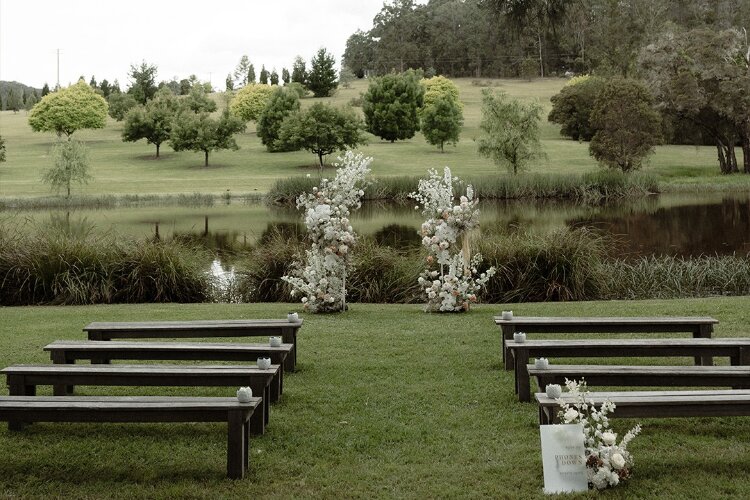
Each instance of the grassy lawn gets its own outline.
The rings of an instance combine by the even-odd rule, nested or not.
[[[90,195],[108,194],[185,193],[199,192],[217,194],[228,191],[238,194],[266,192],[276,179],[316,172],[314,155],[306,152],[268,154],[260,142],[251,123],[246,132],[238,136],[239,151],[211,152],[210,167],[204,169],[202,154],[189,152],[176,153],[164,144],[161,160],[154,159],[155,148],[145,142],[123,143],[120,137],[122,125],[110,119],[105,129],[76,132],[76,137],[86,141],[91,148],[92,182],[75,192]],[[469,79],[458,79],[465,116],[464,129],[457,147],[448,147],[445,154],[426,143],[420,132],[411,140],[390,143],[369,135],[369,143],[359,149],[374,158],[373,176],[424,175],[426,169],[448,165],[459,175],[509,175],[488,160],[477,155],[474,139],[479,131],[482,86]],[[0,198],[49,196],[49,188],[40,182],[41,173],[50,166],[49,150],[55,139],[53,134],[33,133],[28,125],[26,111],[15,113],[8,111],[0,113],[0,134],[6,139],[7,161],[0,168]],[[714,147],[660,146],[646,170],[654,172],[665,184],[700,188],[706,185],[750,189],[749,176],[720,176]],[[531,172],[574,173],[594,171],[600,168],[588,155],[588,144],[564,139],[559,134],[559,126],[547,122],[545,118],[542,124],[542,143],[548,158],[531,168]],[[545,117],[550,108],[549,98],[560,90],[565,81],[561,79],[544,79],[531,82],[516,80],[488,80],[480,82],[524,100],[538,100],[545,108]],[[334,97],[322,99],[340,105],[346,104],[366,89],[367,81],[355,81],[350,88],[341,88]],[[318,99],[303,99],[303,106],[308,106]]]
[[[306,316],[299,340],[299,371],[287,377],[281,402],[273,406],[267,434],[251,441],[251,472],[243,481],[225,480],[226,426],[217,424],[35,424],[22,433],[9,433],[3,424],[0,429],[0,497],[119,498],[172,497],[355,498],[389,497],[412,498],[543,498],[536,406],[515,402],[511,373],[500,368],[499,334],[490,317],[503,306],[481,306],[465,315],[427,315],[416,306],[354,304],[348,313],[331,316]],[[631,446],[637,463],[633,479],[607,496],[619,498],[750,498],[750,449],[750,417],[643,420],[644,430]],[[289,304],[204,304],[73,307],[0,308],[0,365],[49,362],[41,347],[55,339],[83,339],[81,328],[90,321],[282,317],[290,308]],[[513,305],[516,315],[711,315],[720,320],[716,336],[745,336],[750,297],[685,300],[532,304]],[[133,394],[136,389],[83,387],[80,394]],[[161,393],[218,395],[232,392],[219,389],[165,389]],[[636,422],[632,420],[614,420],[615,429],[622,433]],[[138,393],[159,393],[154,387]],[[665,362],[688,363],[687,358]]]

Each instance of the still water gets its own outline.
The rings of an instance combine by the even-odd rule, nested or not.
[[[582,205],[562,201],[482,202],[482,230],[496,235],[520,231],[543,232],[565,227],[585,227],[594,228],[613,237],[617,243],[618,254],[627,256],[660,255],[696,256],[703,254],[747,254],[750,250],[750,194],[674,194],[651,196],[643,199],[612,202],[600,205]],[[217,250],[237,249],[263,241],[271,231],[302,231],[300,215],[294,208],[239,203],[217,204],[207,207],[148,206],[135,208],[13,211],[0,211],[0,222],[43,229],[52,227],[76,234],[105,231],[137,238],[176,238],[196,242]],[[412,206],[368,203],[353,215],[352,222],[357,232],[373,236],[382,242],[394,245],[420,244],[417,232],[423,218]]]

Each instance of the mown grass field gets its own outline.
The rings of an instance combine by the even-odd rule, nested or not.
[[[110,119],[105,129],[80,131],[74,135],[91,147],[92,183],[75,190],[76,194],[98,195],[103,194],[189,193],[196,192],[219,194],[227,192],[238,194],[266,192],[276,179],[308,174],[317,175],[315,155],[305,152],[269,154],[258,140],[252,122],[238,140],[241,150],[210,153],[210,167],[203,168],[202,153],[174,152],[163,144],[161,160],[154,159],[155,148],[145,142],[123,143],[120,137],[122,124]],[[566,82],[561,79],[546,79],[530,82],[518,80],[486,80],[458,79],[465,116],[464,129],[457,147],[448,147],[445,154],[426,143],[420,132],[412,139],[391,144],[370,135],[368,144],[359,148],[366,154],[374,157],[373,176],[423,176],[428,168],[441,168],[447,165],[458,175],[509,175],[488,160],[477,155],[475,141],[481,116],[481,88],[488,86],[525,100],[538,100],[545,108],[541,139],[547,157],[529,170],[535,173],[581,173],[601,168],[588,156],[588,145],[565,139],[559,135],[559,127],[546,121],[551,98]],[[49,150],[55,139],[54,134],[33,133],[27,123],[27,112],[0,112],[0,134],[6,139],[7,162],[0,165],[0,198],[49,196],[49,188],[40,182],[41,175],[51,164]],[[720,176],[717,164],[715,147],[659,146],[647,170],[657,174],[666,185],[695,189],[731,187],[750,190],[750,180],[745,176]],[[340,88],[334,97],[323,99],[343,106],[366,90],[367,81],[354,81],[351,88]],[[308,106],[317,99],[305,98],[302,106]],[[224,103],[223,94],[216,94],[216,99]]]
[[[424,314],[418,306],[354,304],[347,313],[327,316],[304,315],[305,323],[299,338],[299,371],[286,377],[283,399],[273,406],[267,434],[251,441],[251,470],[246,480],[225,480],[226,426],[217,424],[35,424],[22,433],[10,433],[0,424],[0,497],[117,498],[544,498],[536,406],[515,401],[511,372],[502,371],[498,333],[491,316],[508,306],[480,306],[463,315]],[[750,418],[644,419],[643,432],[630,446],[636,461],[635,476],[626,484],[605,494],[609,498],[750,498]],[[55,339],[83,339],[81,328],[90,321],[282,317],[294,304],[173,305],[0,308],[0,365],[50,362],[40,348]],[[720,320],[715,336],[746,336],[750,297],[683,300],[592,302],[513,305],[516,315],[711,315]],[[82,388],[80,394],[231,394],[230,389]],[[630,358],[614,362],[690,363],[688,359],[637,360]],[[614,428],[621,434],[637,422],[614,419]],[[594,492],[579,497],[599,497]]]

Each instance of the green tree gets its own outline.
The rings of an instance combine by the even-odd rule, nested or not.
[[[300,56],[296,56],[292,68],[291,81],[306,86],[307,80],[306,63]]]
[[[201,85],[193,85],[189,94],[182,102],[189,110],[195,113],[204,112],[211,112],[216,111],[217,105],[215,101],[208,96],[205,88]]]
[[[347,39],[345,51],[342,60],[342,66],[347,68],[354,73],[357,78],[363,78],[367,69],[370,69],[375,57],[375,44],[370,33],[358,30]]]
[[[5,162],[6,160],[6,149],[5,140],[1,135],[0,138],[0,162]]]
[[[89,83],[89,86],[93,87],[91,88],[96,88],[98,87],[97,82],[94,76],[92,75],[91,79]]]
[[[269,74],[270,73],[266,70],[264,65],[262,65],[262,66],[259,77],[259,84],[266,85],[268,85]]]
[[[246,84],[252,84],[256,83],[256,76],[255,69],[253,64],[250,64],[249,67],[247,75],[247,80]]]
[[[170,138],[170,145],[176,151],[187,150],[204,153],[205,159],[204,165],[209,166],[209,152],[226,149],[239,150],[234,135],[245,130],[245,124],[241,119],[234,116],[226,108],[217,120],[208,113],[194,113],[186,109],[178,113],[173,125]]]
[[[16,113],[23,108],[23,99],[21,91],[10,86],[7,96],[7,109],[12,111]]]
[[[320,48],[316,54],[311,60],[311,68],[307,78],[307,88],[312,91],[315,97],[328,97],[337,87],[338,83],[335,68],[335,58],[327,52],[325,48]]]
[[[442,153],[444,151],[444,143],[455,144],[458,142],[463,120],[463,115],[461,107],[458,102],[447,96],[440,96],[429,105],[424,107],[421,113],[422,124],[421,125],[422,131],[428,143],[439,147]]]
[[[282,68],[281,79],[282,79],[282,83],[285,85],[289,84],[291,80],[291,76],[288,69],[286,68]]]
[[[425,91],[424,96],[424,105],[425,107],[430,105],[438,99],[444,96],[460,104],[459,95],[459,90],[456,84],[451,80],[443,76],[432,76],[434,77],[422,79],[421,83],[424,87]]]
[[[424,89],[416,72],[410,70],[400,74],[389,74],[371,81],[363,97],[363,108],[367,129],[371,133],[381,138],[392,142],[413,137],[419,129],[418,110],[423,106]]]
[[[590,76],[575,77],[559,91],[561,92],[551,97],[552,108],[547,120],[561,125],[560,134],[576,140],[590,141],[596,131],[591,123],[591,115],[596,99],[606,83],[602,78]]]
[[[225,90],[228,92],[234,90],[234,81],[231,74],[228,74],[225,81]]]
[[[107,79],[103,79],[100,83],[99,87],[102,92],[103,97],[106,99],[108,98],[112,90],[110,84]]]
[[[300,107],[299,97],[296,92],[285,87],[280,87],[274,91],[264,109],[258,119],[256,130],[258,136],[269,152],[277,152],[286,151],[283,144],[279,143],[279,132],[284,119],[294,112],[299,111]]]
[[[66,193],[66,198],[70,199],[71,193],[71,187],[72,183],[76,182],[80,184],[86,184],[91,177],[89,173],[89,164],[88,149],[82,142],[75,140],[69,140],[67,141],[58,141],[53,147],[52,152],[52,156],[54,160],[54,166],[44,173],[42,177],[42,181],[50,185],[52,189],[58,192],[64,189]]]
[[[31,92],[30,92],[26,99],[24,104],[24,108],[29,112],[38,101],[36,94],[37,93],[33,91]]]
[[[49,94],[50,93],[50,89],[46,81],[42,89],[42,93],[41,96],[43,97]]]
[[[269,75],[269,80],[271,85],[278,85],[279,83],[279,76],[276,70],[274,68]]]
[[[54,132],[60,135],[65,134],[69,138],[76,131],[80,129],[96,129],[105,127],[108,108],[107,102],[84,82],[80,80],[78,83],[43,97],[40,102],[36,104],[29,114],[29,124],[33,131]]]
[[[150,65],[143,61],[139,66],[131,65],[129,75],[131,81],[131,85],[128,91],[135,99],[139,104],[144,104],[156,94],[157,88],[156,82],[157,68],[155,65]]]
[[[230,103],[229,108],[232,114],[240,118],[245,121],[256,121],[268,102],[274,89],[268,85],[258,84],[249,84],[239,90]]]
[[[192,87],[192,83],[190,79],[181,79],[179,83],[179,95],[189,95],[190,91]]]
[[[174,120],[178,107],[177,101],[171,90],[165,87],[157,92],[156,96],[144,106],[138,106],[130,110],[126,115],[122,135],[123,142],[135,142],[141,139],[146,139],[147,143],[155,145],[156,149],[156,158],[160,158],[160,144],[169,140]]]
[[[248,78],[249,71],[252,66],[247,55],[242,55],[242,56],[233,74],[235,80],[241,88],[249,83],[254,83],[254,77],[251,82]]]
[[[362,127],[361,119],[350,109],[338,109],[330,105],[317,102],[305,111],[293,113],[284,120],[279,131],[279,146],[289,150],[304,149],[317,155],[321,170],[324,165],[323,157],[337,151],[353,148],[365,141],[361,133]]]
[[[603,165],[629,172],[640,168],[645,158],[654,152],[654,146],[659,143],[661,132],[661,120],[659,114],[652,108],[652,96],[642,83],[632,80],[616,79],[607,83],[597,98],[591,116],[592,125],[597,129],[590,143],[590,154]]]
[[[524,104],[517,100],[509,97],[503,92],[494,93],[489,89],[482,89],[482,116],[480,124],[482,135],[478,141],[478,150],[481,155],[490,158],[500,166],[505,165],[511,173],[515,174],[524,169],[532,161],[544,157],[539,140],[540,132],[539,124],[542,108],[536,103]]]
[[[138,104],[132,95],[120,92],[112,92],[107,100],[109,105],[109,115],[114,119],[121,122],[125,117],[128,111]]]

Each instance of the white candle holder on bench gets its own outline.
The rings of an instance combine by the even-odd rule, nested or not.
[[[556,399],[562,396],[562,387],[558,384],[548,384],[545,389],[545,392],[547,396],[553,399]]]
[[[282,344],[282,337],[278,336],[273,336],[269,337],[269,343],[271,347],[280,347]]]
[[[513,336],[513,340],[518,343],[524,343],[526,340],[526,333],[524,332],[514,332]]]
[[[547,369],[549,366],[549,362],[547,358],[535,358],[534,364],[535,368],[540,369]]]
[[[270,368],[271,366],[271,359],[267,357],[257,358],[257,367],[260,369],[266,370]]]
[[[294,322],[299,321],[299,317],[297,312],[289,312],[287,316],[288,321],[290,322]]]
[[[501,316],[502,320],[512,320],[513,318],[513,312],[512,310],[510,311],[502,311]]]
[[[252,398],[252,389],[249,387],[242,387],[237,390],[237,398],[240,402],[245,403],[250,402]]]

